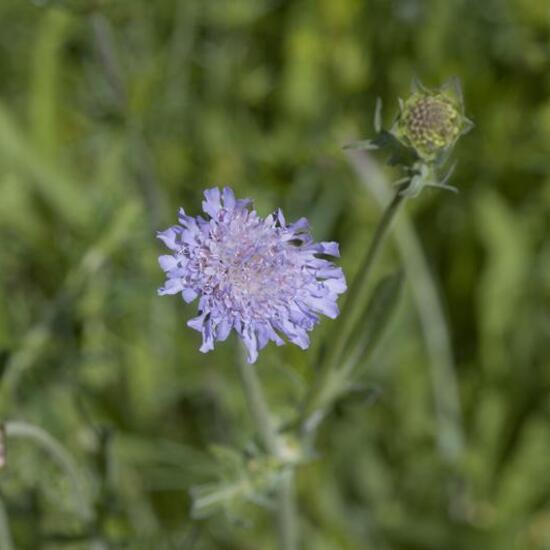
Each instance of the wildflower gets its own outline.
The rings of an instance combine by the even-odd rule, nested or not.
[[[322,314],[334,319],[338,314],[337,297],[346,290],[344,273],[325,256],[339,257],[338,243],[332,242],[313,243],[308,222],[304,217],[288,226],[280,209],[262,220],[251,206],[250,199],[237,200],[232,190],[215,188],[204,191],[203,210],[208,217],[189,217],[181,208],[178,224],[157,235],[173,253],[159,257],[159,262],[167,277],[166,285],[158,290],[160,295],[181,293],[184,300],[189,303],[199,297],[198,316],[186,324],[202,334],[201,352],[213,350],[215,341],[224,341],[234,329],[246,345],[249,363],[255,362],[259,352],[271,339],[278,345],[284,344],[281,334],[304,350],[310,345],[308,333],[319,321]]]

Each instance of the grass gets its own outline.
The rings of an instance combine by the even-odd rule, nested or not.
[[[189,488],[232,479],[247,460],[253,434],[234,363],[240,357],[233,338],[206,356],[198,352],[198,336],[184,326],[195,308],[154,294],[162,282],[155,231],[170,225],[180,204],[196,213],[203,187],[231,184],[239,195],[252,196],[262,215],[281,206],[289,218],[310,217],[316,239],[340,240],[345,271],[351,278],[380,214],[371,172],[365,172],[358,153],[345,154],[342,145],[371,136],[376,97],[383,97],[385,124],[415,75],[435,87],[455,73],[463,83],[467,113],[477,127],[456,146],[458,165],[451,183],[461,189],[458,196],[428,190],[410,205],[378,267],[377,278],[404,266],[408,283],[395,318],[357,381],[378,398],[341,400],[319,435],[319,458],[298,470],[299,525],[308,549],[546,549],[550,547],[549,312],[550,298],[550,83],[548,79],[550,16],[544,2],[534,0],[421,2],[240,0],[221,4],[212,0],[127,0],[40,2],[5,0],[0,5],[0,405],[3,420],[30,423],[59,441],[84,473],[95,520],[84,523],[75,512],[71,483],[41,447],[28,440],[8,438],[8,465],[0,474],[0,547],[81,549],[93,543],[130,548],[274,548],[270,514],[248,499],[232,499],[209,519],[191,520]],[[327,319],[315,334],[311,353],[288,347],[266,350],[257,367],[270,405],[283,426],[317,376],[312,360],[323,341],[331,342],[332,326]],[[444,449],[462,433],[463,446],[450,462]],[[373,163],[382,184],[400,176]],[[456,418],[455,393],[462,413]]]

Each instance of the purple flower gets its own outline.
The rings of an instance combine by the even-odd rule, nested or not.
[[[320,313],[334,319],[339,312],[336,302],[338,295],[346,290],[345,278],[341,268],[335,266],[326,256],[339,257],[338,243],[332,242],[313,243],[308,222],[304,217],[288,226],[281,211],[277,211],[263,219],[252,209],[250,200],[237,200],[232,190],[215,188],[204,191],[203,209],[208,218],[188,216],[181,208],[178,224],[157,235],[172,252],[159,257],[159,262],[167,277],[166,285],[158,290],[159,295],[181,293],[187,303],[199,297],[198,316],[188,322],[188,326],[202,333],[202,352],[213,350],[215,340],[224,341],[234,328],[247,348],[249,362],[254,364],[260,351],[271,339],[278,345],[284,344],[281,334],[304,350],[310,345],[308,333],[319,321]]]

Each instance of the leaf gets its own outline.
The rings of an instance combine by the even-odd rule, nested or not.
[[[383,393],[383,390],[378,386],[368,386],[361,384],[350,384],[345,394],[336,400],[333,407],[337,410],[342,409],[342,410],[351,405],[356,405],[360,404],[363,407],[369,407],[375,404],[379,399]]]
[[[192,488],[190,492],[192,500],[191,517],[194,519],[200,519],[208,517],[220,511],[229,505],[235,500],[246,498],[248,494],[254,490],[248,479],[244,478],[233,482],[224,482],[200,485]]]
[[[360,362],[365,362],[375,348],[390,320],[398,302],[403,280],[403,273],[399,271],[382,279],[377,285],[362,314],[359,315],[354,328],[346,343],[346,350],[343,354],[342,361],[327,371],[326,375],[316,388],[306,407],[302,420],[307,431],[313,431],[323,418],[325,414],[343,394],[353,388],[352,381],[353,371]]]
[[[270,496],[281,474],[281,466],[270,457],[256,457],[247,461],[242,453],[229,447],[216,445],[210,449],[218,464],[216,475],[220,480],[191,487],[190,493],[192,504],[191,516],[196,519],[207,517],[223,510],[239,517],[239,508],[246,501],[254,503],[263,507],[272,507],[272,502]]]
[[[383,104],[382,100],[379,96],[376,101],[375,109],[374,122],[374,127],[376,132],[379,133],[382,131],[382,110]]]
[[[73,227],[82,227],[91,223],[92,209],[90,201],[82,200],[83,190],[82,184],[77,180],[72,178],[49,160],[44,158],[32,142],[24,133],[16,122],[8,105],[0,101],[0,155],[3,165],[6,163],[28,178],[23,179],[24,184],[36,190],[49,204],[60,220]]]
[[[363,140],[344,145],[344,150],[377,150],[379,147],[374,140],[366,139],[368,140]]]
[[[63,46],[67,38],[71,20],[67,13],[60,10],[49,10],[44,14],[38,33],[33,55],[33,66],[29,97],[31,140],[44,159],[53,159],[58,152],[60,115],[65,113],[61,110],[61,73],[63,58]]]
[[[235,475],[244,470],[245,468],[245,461],[242,453],[230,447],[218,444],[218,445],[210,445],[210,451],[219,467],[219,472],[226,472],[226,475]]]
[[[355,368],[358,363],[365,362],[374,350],[381,337],[384,333],[399,301],[404,277],[401,270],[383,278],[377,285],[367,305],[362,320],[356,326],[350,337],[348,344],[349,353],[345,356],[344,369],[348,372]]]

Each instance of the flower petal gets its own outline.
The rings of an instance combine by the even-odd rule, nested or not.
[[[212,188],[204,191],[205,200],[202,203],[203,210],[214,219],[221,208],[221,194],[219,188]]]
[[[187,287],[182,290],[182,296],[185,302],[189,303],[196,299],[198,295],[198,292],[194,289]]]
[[[168,279],[163,287],[158,289],[158,295],[171,295],[176,294],[183,289],[182,279]]]
[[[236,203],[236,201],[234,193],[232,189],[228,187],[224,187],[223,192],[223,203],[225,208],[231,210],[235,207]]]
[[[180,247],[177,242],[177,238],[179,233],[178,228],[175,226],[161,232],[157,232],[157,238],[163,241],[168,248],[172,250],[178,250]]]
[[[178,263],[178,262],[177,258],[171,255],[163,255],[158,258],[159,263],[161,267],[164,271],[168,271],[177,267]]]

